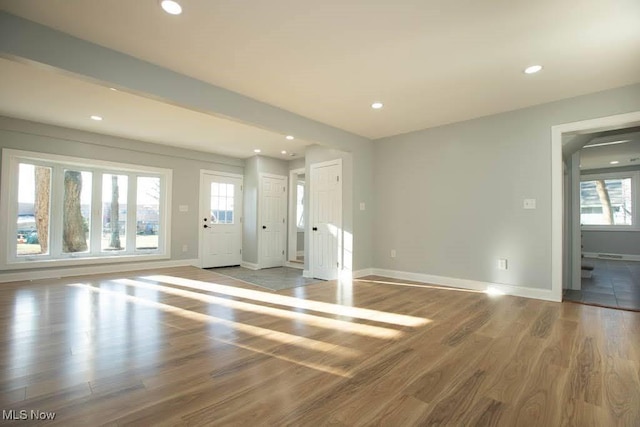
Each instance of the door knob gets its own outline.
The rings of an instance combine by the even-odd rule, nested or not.
[[[317,227],[313,227],[312,230],[313,231],[317,231],[318,230]]]
[[[266,229],[267,227],[263,225],[262,228],[262,229]]]
[[[205,224],[203,227],[204,228],[209,228],[208,225]]]

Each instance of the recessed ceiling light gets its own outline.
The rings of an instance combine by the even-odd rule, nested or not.
[[[281,153],[282,154],[287,154],[287,151],[286,150],[282,150]]]
[[[540,65],[533,65],[528,67],[524,70],[525,75],[526,74],[533,74],[538,72],[542,70],[544,68]]]
[[[102,121],[103,119],[103,117],[95,115],[90,116],[91,119],[95,121]]]
[[[603,146],[613,145],[625,143],[630,142],[630,140],[618,140],[620,141],[615,141],[599,143],[585,145],[583,148],[589,148]]]
[[[178,2],[171,0],[162,0],[160,3],[163,10],[167,13],[173,15],[178,15],[182,13],[182,8]]]
[[[610,164],[615,165],[615,164],[619,164],[619,161],[610,161]]]
[[[261,149],[254,149],[253,151],[256,153],[260,153],[261,151]]]
[[[288,140],[294,140],[294,136],[290,135],[287,135],[286,138]]]
[[[381,109],[383,107],[383,103],[379,102],[373,102],[375,103],[371,104],[371,108],[376,109]]]

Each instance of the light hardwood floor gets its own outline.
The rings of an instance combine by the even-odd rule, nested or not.
[[[1,360],[0,409],[56,411],[55,425],[302,425],[369,425],[640,426],[640,314],[569,303],[562,304],[442,288],[374,277],[347,284],[328,282],[273,293],[209,271],[188,267],[182,268],[0,285]]]

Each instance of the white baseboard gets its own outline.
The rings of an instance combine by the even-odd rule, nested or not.
[[[303,277],[308,278],[312,278],[310,270],[303,270]]]
[[[370,271],[374,275],[397,279],[414,281],[444,286],[474,290],[490,293],[496,293],[559,302],[562,300],[554,296],[550,289],[539,289],[527,287],[522,287],[504,284],[486,282],[426,274],[399,271],[374,268]]]
[[[373,275],[373,268],[368,268],[364,269],[358,270],[352,272],[352,276],[354,279],[357,278]]]
[[[603,259],[614,260],[637,261],[640,261],[640,255],[624,254],[601,253],[587,252],[583,252],[584,257],[587,258]]]
[[[245,268],[252,270],[259,270],[260,268],[258,264],[256,263],[252,263],[244,261],[242,261],[240,265]]]
[[[285,264],[286,267],[298,269],[304,270],[304,264],[290,261],[287,261]]]
[[[199,259],[188,259],[185,260],[151,261],[135,263],[111,264],[98,265],[78,267],[71,267],[40,270],[34,270],[10,273],[0,273],[0,283],[44,279],[71,277],[98,274],[144,270],[163,268],[189,266],[199,266]]]

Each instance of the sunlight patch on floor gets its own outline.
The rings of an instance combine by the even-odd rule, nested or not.
[[[145,279],[219,293],[227,295],[281,305],[338,315],[409,327],[420,327],[432,322],[428,319],[406,315],[391,313],[375,310],[302,299],[265,292],[213,283],[163,275],[142,276]]]
[[[68,286],[83,289],[87,289],[93,292],[103,294],[115,296],[137,304],[155,308],[160,310],[186,318],[206,323],[223,325],[251,335],[284,344],[288,344],[316,351],[324,352],[343,357],[354,358],[360,355],[359,351],[338,345],[264,328],[227,320],[162,303],[151,301],[138,297],[125,294],[115,291],[108,290],[81,283],[68,284]]]
[[[253,313],[257,313],[299,321],[307,325],[365,336],[384,339],[392,339],[397,338],[403,335],[401,331],[382,327],[355,323],[304,313],[292,311],[233,300],[181,289],[129,279],[118,279],[112,281],[114,282],[136,287],[161,291],[170,294],[198,300],[204,302]]]

